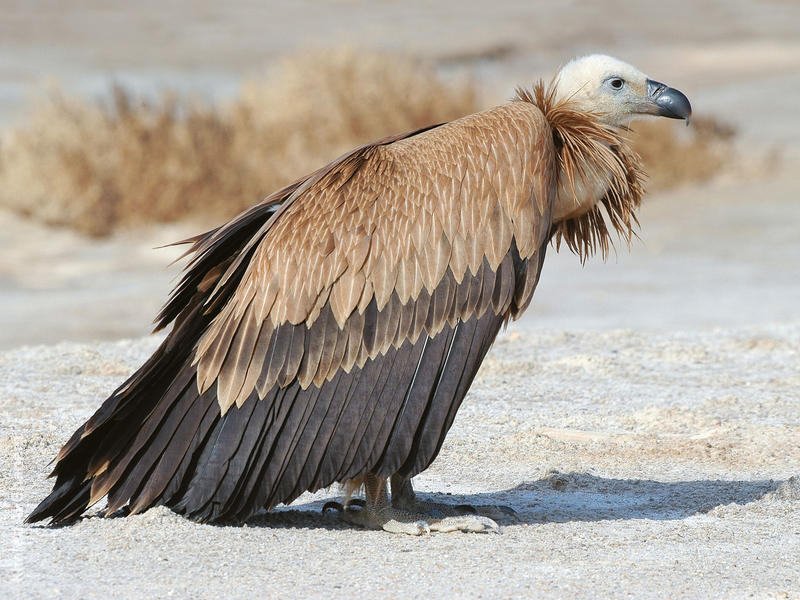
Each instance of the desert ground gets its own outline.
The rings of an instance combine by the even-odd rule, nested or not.
[[[531,309],[499,336],[464,403],[437,461],[414,481],[424,497],[442,502],[509,505],[519,517],[500,520],[501,534],[452,533],[413,537],[353,529],[320,508],[341,490],[323,490],[235,528],[195,524],[160,508],[126,519],[87,518],[70,527],[23,526],[22,520],[49,491],[48,464],[63,442],[154,349],[161,337],[146,334],[179,269],[177,248],[152,249],[193,233],[188,223],[124,231],[99,241],[0,211],[0,465],[0,592],[11,598],[268,597],[469,597],[800,598],[800,124],[795,101],[800,90],[800,9],[792,2],[591,4],[498,2],[491,10],[447,1],[428,11],[416,3],[370,5],[358,2],[319,3],[311,20],[303,3],[276,4],[268,10],[240,2],[228,10],[209,3],[139,11],[81,3],[81,10],[63,11],[35,3],[9,6],[0,17],[0,124],[20,119],[36,74],[60,77],[66,87],[93,94],[110,76],[152,89],[165,83],[222,95],[252,70],[298,45],[350,42],[414,49],[446,74],[469,70],[487,96],[502,102],[516,85],[546,76],[571,55],[597,50],[618,55],[688,94],[698,115],[714,115],[736,127],[729,164],[710,181],[649,195],[640,214],[640,237],[605,261],[595,258],[583,264],[566,250],[550,252]]]

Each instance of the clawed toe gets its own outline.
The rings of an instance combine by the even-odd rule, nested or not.
[[[344,512],[350,509],[354,506],[362,508],[366,506],[366,502],[362,499],[350,499],[346,506],[340,502],[336,501],[329,501],[324,504],[322,510],[323,514],[327,513],[330,510],[335,510],[340,513]]]
[[[324,504],[322,509],[322,513],[325,514],[330,510],[334,510],[340,513],[342,513],[345,509],[342,503],[335,501],[329,501]]]
[[[498,505],[494,507],[499,511],[507,516],[514,518],[517,521],[521,521],[521,517],[512,507],[504,505]]]
[[[476,513],[494,518],[502,519],[505,518],[511,518],[517,521],[521,521],[519,514],[512,508],[505,505],[482,505],[484,506],[473,507]]]
[[[369,529],[381,529],[391,533],[412,535],[416,536],[429,534],[431,529],[428,523],[421,519],[415,519],[416,515],[411,515],[407,513],[390,508],[385,508],[377,511],[369,508],[363,501],[357,503],[352,501],[345,506],[338,502],[329,502],[323,507],[323,511],[334,509],[339,513],[339,518],[346,523]]]
[[[382,523],[381,528],[385,531],[392,533],[418,536],[431,534],[431,527],[425,520],[409,521],[400,521],[393,519],[391,519]]]
[[[496,522],[487,517],[474,514],[474,507],[452,507],[458,509],[462,509],[468,513],[441,517],[436,510],[433,515],[406,511],[388,506],[378,510],[371,509],[362,501],[356,502],[350,501],[347,506],[335,501],[328,501],[323,507],[323,513],[333,510],[339,513],[339,518],[346,523],[370,529],[382,529],[390,533],[412,535],[416,536],[429,534],[433,531],[443,533],[459,531],[470,532],[500,533],[500,529]]]
[[[496,522],[485,516],[468,514],[461,516],[449,517],[432,522],[430,526],[432,531],[443,532],[451,532],[455,531],[472,532],[500,533],[500,529]]]
[[[500,528],[495,520],[510,517],[519,520],[519,516],[511,507],[502,505],[497,506],[485,505],[474,506],[465,504],[457,505],[424,501],[418,500],[408,479],[393,477],[391,503],[384,482],[372,474],[364,478],[364,487],[367,499],[350,499],[344,504],[334,501],[325,502],[322,513],[336,509],[341,520],[353,525],[371,529],[381,529],[395,534],[426,535],[433,531],[441,533],[459,531],[468,532],[500,533]]]

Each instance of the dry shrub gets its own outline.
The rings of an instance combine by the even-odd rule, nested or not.
[[[358,144],[387,135],[453,119],[478,109],[474,87],[468,82],[445,83],[430,67],[409,57],[348,49],[301,54],[283,61],[269,77],[244,84],[240,95],[226,106],[213,108],[166,95],[159,101],[144,101],[117,87],[106,103],[89,103],[53,93],[35,109],[31,124],[11,132],[4,140],[0,154],[0,204],[50,224],[66,225],[96,237],[125,226],[190,219],[211,223],[223,221],[271,192]],[[676,134],[676,123],[637,123],[634,144],[643,155],[651,177],[651,189],[711,176],[723,160],[715,142],[731,133],[708,121],[697,120],[688,135]]]
[[[664,120],[650,120],[633,123],[632,145],[642,158],[648,175],[648,191],[664,190],[685,183],[695,183],[709,179],[722,168],[725,162],[730,156],[730,141],[735,131],[729,126],[709,117],[700,117],[692,120],[690,128],[682,128],[679,122]]]
[[[31,124],[5,137],[0,155],[0,204],[50,224],[66,225],[91,235],[105,235],[122,226],[193,218],[212,223],[228,218],[273,191],[357,145],[382,136],[456,118],[477,110],[473,86],[468,82],[445,84],[429,66],[409,57],[347,49],[307,53],[285,60],[263,83],[246,83],[240,96],[228,105],[217,109],[186,102],[169,95],[154,103],[136,99],[124,89],[115,87],[110,102],[94,104],[53,93],[35,109]]]
[[[121,87],[113,88],[111,105],[93,105],[58,94],[51,95],[36,111],[31,127],[13,132],[4,145],[0,165],[0,203],[50,224],[67,225],[90,235],[105,235],[121,225],[174,221],[208,205],[211,212],[233,212],[236,208],[225,209],[226,198],[231,199],[240,182],[233,172],[237,166],[230,161],[234,135],[230,124],[210,110],[180,106],[175,97],[165,96],[158,104],[135,100]]]
[[[259,132],[253,136],[242,136],[239,141],[247,145],[237,149],[249,162],[253,170],[269,170],[271,181],[287,182],[326,163],[333,158],[357,145],[381,137],[460,117],[478,110],[473,86],[469,83],[446,84],[427,66],[407,57],[347,49],[334,52],[305,54],[286,60],[274,76],[263,81],[252,81],[243,86],[241,96],[231,112],[235,130]]]

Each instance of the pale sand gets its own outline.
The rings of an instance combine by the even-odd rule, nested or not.
[[[21,525],[22,519],[48,491],[46,465],[72,430],[91,414],[103,397],[156,346],[153,338],[88,345],[70,343],[13,350],[0,355],[0,409],[4,417],[0,432],[0,490],[0,580],[6,597],[241,597],[366,597],[366,593],[397,597],[598,597],[799,597],[798,558],[800,554],[800,435],[800,322],[701,333],[679,332],[659,334],[619,330],[591,333],[509,331],[498,340],[457,418],[438,461],[415,481],[420,489],[445,502],[511,505],[522,521],[503,521],[501,535],[450,533],[418,538],[352,529],[320,514],[322,500],[338,490],[304,496],[290,509],[252,519],[245,527],[218,527],[193,523],[161,508],[127,519],[87,519],[71,527],[51,529]]]

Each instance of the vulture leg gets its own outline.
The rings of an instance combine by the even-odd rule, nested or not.
[[[415,513],[421,513],[441,517],[454,517],[470,515],[480,516],[489,520],[511,517],[519,521],[519,516],[511,507],[503,505],[482,505],[474,506],[466,504],[456,505],[418,500],[412,487],[411,480],[396,474],[391,479],[391,503],[394,508]]]
[[[391,506],[386,488],[388,483],[386,479],[378,477],[373,474],[369,474],[363,478],[366,499],[364,503],[357,500],[348,500],[344,506],[336,502],[327,502],[322,511],[333,508],[339,512],[340,518],[348,523],[370,529],[382,529],[391,533],[415,535],[422,535],[430,532],[430,526],[423,520],[419,519],[417,515],[396,509]],[[348,487],[354,483],[349,481]]]
[[[354,502],[350,501],[345,508],[330,502],[325,508],[337,508],[343,520],[349,523],[371,529],[382,529],[389,532],[416,535],[428,534],[432,531],[445,532],[459,531],[470,532],[499,531],[498,525],[491,519],[474,513],[474,509],[466,506],[467,515],[460,507],[413,501],[413,490],[408,479],[403,480],[396,476],[392,478],[393,483],[405,481],[400,488],[401,496],[411,494],[411,509],[399,508],[389,501],[386,479],[370,474],[363,479],[366,499],[363,508],[358,509],[354,508]]]

